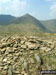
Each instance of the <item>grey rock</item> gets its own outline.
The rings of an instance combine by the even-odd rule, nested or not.
[[[12,66],[10,64],[8,71],[8,75],[13,75],[13,73]]]
[[[22,65],[23,69],[27,72],[28,75],[29,73],[29,65],[26,59],[24,59],[23,66]],[[23,74],[26,75],[26,74],[27,73]]]
[[[41,62],[42,62],[40,57],[36,52],[34,56],[37,63],[41,64]]]

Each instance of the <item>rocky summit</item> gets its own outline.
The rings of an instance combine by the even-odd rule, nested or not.
[[[47,39],[49,38],[35,37],[22,37],[16,36],[18,37],[12,36],[8,36],[10,37],[6,37],[0,38],[0,75],[43,75],[39,72],[42,70],[55,70],[56,68],[56,40],[55,38],[51,38]],[[50,73],[49,75],[51,75]],[[54,75],[53,73],[52,75]]]

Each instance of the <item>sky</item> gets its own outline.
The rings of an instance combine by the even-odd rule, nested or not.
[[[35,17],[40,20],[45,20],[52,19],[56,19],[56,0],[0,0],[0,15],[3,14],[10,15],[14,16],[19,17],[23,15],[28,13],[29,14]]]

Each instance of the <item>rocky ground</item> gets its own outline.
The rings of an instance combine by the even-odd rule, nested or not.
[[[55,38],[51,38],[47,39],[39,37],[28,37],[30,38],[26,37],[22,37],[16,36],[18,37],[6,37],[0,38],[0,75],[43,75],[39,72],[42,70],[56,70],[56,40]],[[56,74],[51,74],[53,75],[56,75]],[[48,75],[52,75],[50,74],[48,74]],[[47,75],[46,73],[45,75]]]

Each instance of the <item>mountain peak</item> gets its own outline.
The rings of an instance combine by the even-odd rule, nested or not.
[[[26,16],[28,17],[29,16],[31,16],[31,15],[27,13],[28,14],[23,15]]]

